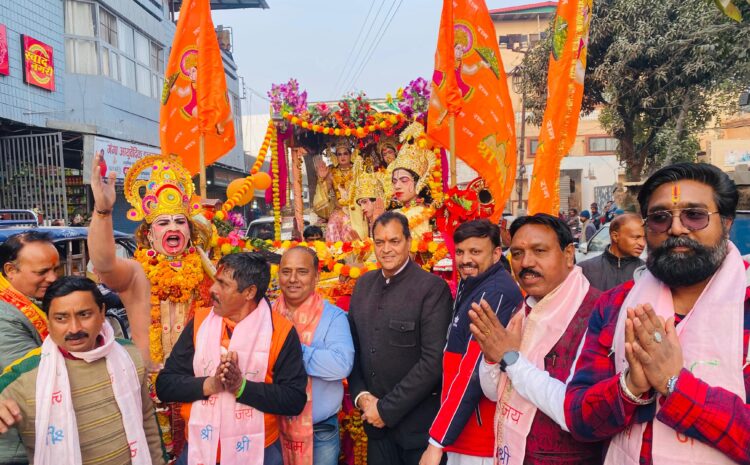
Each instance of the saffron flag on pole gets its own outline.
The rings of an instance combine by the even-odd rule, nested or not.
[[[542,122],[530,186],[528,210],[528,214],[547,213],[556,216],[559,212],[560,199],[559,194],[560,165],[575,141],[583,95],[589,27],[592,12],[593,0],[569,0],[559,2],[552,32],[552,47],[548,70],[548,98]]]
[[[430,106],[428,114],[428,136],[444,147],[449,147],[449,115],[455,115],[456,125],[456,156],[465,162],[484,178],[488,189],[492,194],[496,207],[491,218],[496,221],[500,218],[504,206],[512,191],[516,170],[516,144],[514,115],[505,72],[499,50],[495,29],[484,0],[444,0],[435,60]]]
[[[232,149],[235,144],[235,131],[231,107],[228,98],[223,62],[211,16],[209,0],[184,0],[180,10],[176,31],[166,69],[160,116],[160,139],[162,153],[179,155],[187,169],[194,174],[200,171],[199,154],[199,137],[202,133],[205,138],[205,165],[211,164]]]

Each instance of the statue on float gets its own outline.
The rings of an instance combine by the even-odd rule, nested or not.
[[[401,132],[400,137],[402,145],[395,160],[387,167],[392,187],[395,210],[403,214],[408,218],[410,230],[414,239],[421,239],[424,234],[431,231],[430,221],[434,213],[428,180],[434,164],[434,156],[431,150],[419,147],[418,140],[424,132],[424,126],[418,122],[414,122]]]
[[[210,245],[212,226],[201,214],[201,207],[195,194],[191,176],[178,157],[174,156],[148,156],[135,163],[127,173],[124,183],[125,196],[132,207],[126,214],[130,221],[142,221],[135,233],[137,245],[134,260],[118,261],[128,264],[117,271],[113,251],[111,260],[93,261],[97,273],[112,272],[123,282],[134,280],[136,274],[144,272],[150,284],[150,308],[137,314],[128,313],[134,340],[137,344],[145,336],[148,341],[149,368],[152,373],[152,381],[197,308],[209,305],[208,290],[211,284],[212,265],[203,251]],[[177,406],[161,404],[157,402],[157,416],[168,453],[174,456],[180,453],[184,441],[183,426]],[[115,202],[114,177],[110,176],[109,182],[91,182],[97,207],[111,211]],[[96,213],[91,224],[92,231],[103,226]],[[109,222],[107,243],[114,250],[112,227]],[[102,173],[94,168],[92,177],[101,177]]]

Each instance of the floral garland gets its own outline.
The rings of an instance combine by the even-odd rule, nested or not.
[[[274,215],[274,239],[280,239],[281,235],[281,217],[280,194],[279,167],[279,154],[277,148],[276,133],[275,130],[272,134],[271,151],[272,187],[272,199]]]
[[[204,278],[200,255],[196,253],[195,248],[191,247],[177,259],[179,260],[169,260],[166,256],[157,253],[152,249],[144,249],[140,248],[135,252],[134,257],[142,266],[151,284],[151,323],[149,331],[150,352],[154,361],[162,364],[164,357],[161,336],[162,331],[160,301],[187,302],[194,298],[199,299],[198,290]],[[172,264],[180,261],[180,266],[175,268]]]
[[[373,116],[374,120],[369,124],[364,126],[346,127],[335,127],[324,122],[321,124],[310,122],[304,115],[300,116],[289,112],[285,112],[281,116],[294,125],[317,133],[321,133],[325,135],[342,136],[346,137],[355,136],[359,138],[363,138],[375,131],[388,129],[406,121],[406,117],[402,114],[377,114]],[[339,125],[344,124],[339,121]]]
[[[411,217],[408,221],[410,230],[413,229],[424,222],[427,221],[434,215],[435,211],[432,207],[425,207],[421,214]],[[401,209],[405,215],[412,207],[410,206],[405,206],[401,208]]]

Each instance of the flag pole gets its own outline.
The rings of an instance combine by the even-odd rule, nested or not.
[[[200,185],[200,195],[205,199],[207,198],[206,183],[206,177],[205,154],[205,136],[201,131],[199,142],[199,155],[200,177],[199,181]]]
[[[449,116],[449,140],[450,162],[450,167],[451,187],[456,186],[457,182],[456,152],[455,125],[455,115],[451,113]]]

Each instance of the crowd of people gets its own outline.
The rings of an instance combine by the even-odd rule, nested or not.
[[[283,252],[278,267],[279,298],[269,302],[270,265],[260,253],[236,253],[222,257],[211,276],[195,276],[196,282],[209,280],[205,303],[197,286],[183,297],[178,287],[166,294],[138,262],[117,258],[111,250],[114,186],[93,170],[94,210],[90,234],[99,245],[90,250],[97,272],[124,299],[136,344],[114,339],[97,286],[86,277],[57,277],[58,253],[46,235],[31,231],[9,238],[0,248],[0,463],[61,463],[154,464],[166,462],[161,416],[185,444],[172,437],[171,458],[180,464],[300,464],[331,465],[339,463],[339,413],[347,384],[354,406],[360,410],[367,439],[367,462],[372,465],[577,464],[703,464],[750,463],[750,406],[750,319],[747,266],[728,236],[738,202],[737,188],[727,175],[711,165],[684,163],[661,168],[644,183],[638,195],[640,212],[609,217],[611,245],[601,257],[575,264],[575,232],[566,220],[546,214],[521,216],[511,224],[508,254],[502,252],[499,227],[486,219],[463,222],[453,233],[454,267],[460,279],[454,296],[444,280],[415,264],[410,249],[414,226],[400,211],[385,211],[368,221],[379,269],[365,273],[357,281],[347,310],[331,304],[318,291],[319,259],[314,249],[299,245]],[[145,197],[138,202],[151,267],[168,255],[172,269],[183,269],[196,251],[199,225],[190,217],[188,199],[161,207]],[[594,208],[581,212],[583,235],[602,217]],[[171,316],[170,323],[149,331],[157,312]],[[638,258],[648,245],[646,263]],[[165,161],[163,171],[177,170]]]

